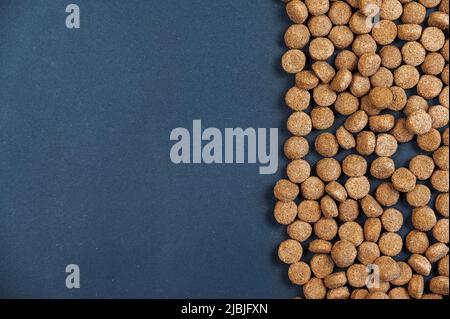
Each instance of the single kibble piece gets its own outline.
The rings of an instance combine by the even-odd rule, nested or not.
[[[432,128],[432,119],[430,115],[426,112],[423,110],[419,110],[414,112],[407,117],[406,124],[409,131],[415,134],[421,135],[429,132]]]
[[[303,287],[303,292],[306,299],[324,299],[326,296],[327,290],[321,279],[317,278],[311,278]]]
[[[403,13],[401,17],[402,22],[407,24],[409,23],[416,24],[420,24],[425,20],[426,14],[426,8],[422,5],[418,3],[413,1],[408,3],[404,5],[403,9]]]
[[[381,236],[378,243],[381,253],[387,256],[392,256],[390,257],[397,256],[402,251],[403,245],[403,241],[401,236],[396,233],[392,232],[386,232],[381,235]]]
[[[380,12],[380,17],[383,19],[392,20],[396,20],[400,18],[403,12],[403,7],[401,1],[395,0],[383,0],[381,5]]]
[[[367,23],[367,17],[362,14],[359,12],[355,12],[350,19],[349,24],[350,27],[352,31],[356,34],[366,34],[370,32],[372,28],[372,27],[371,23]]]
[[[361,110],[355,112],[347,118],[344,124],[344,126],[349,132],[353,133],[357,133],[362,131],[366,126],[368,122],[368,117],[365,111]]]
[[[361,288],[367,285],[366,284],[366,283],[368,275],[367,267],[366,265],[358,264],[353,264],[348,268],[346,273],[347,275],[348,284],[352,287],[357,288]]]
[[[387,132],[393,128],[395,124],[395,118],[393,115],[389,114],[384,114],[382,115],[375,115],[370,117],[369,120],[369,125],[370,129],[374,132]]]
[[[445,257],[441,259],[438,263],[438,273],[441,275],[449,277],[449,255],[446,255]]]
[[[352,177],[364,176],[367,170],[367,162],[362,156],[354,154],[351,154],[346,157],[343,161],[342,166],[343,171],[347,176]]]
[[[442,146],[433,153],[433,159],[436,164],[441,170],[445,170],[448,171],[449,169],[449,147],[447,146]]]
[[[331,181],[333,182],[328,183],[325,188],[326,193],[332,197],[334,199],[339,202],[344,202],[347,198],[347,193],[345,187],[335,181]]]
[[[311,169],[309,164],[307,161],[300,159],[296,160],[294,160],[288,164],[287,169],[287,175],[290,181],[294,183],[301,183],[307,179],[310,175]]]
[[[397,25],[397,29],[398,33],[397,35],[399,39],[406,41],[415,41],[419,40],[422,34],[422,26],[418,24],[400,24],[402,25]]]
[[[435,171],[431,177],[431,183],[434,189],[435,189],[440,192],[449,192],[449,171],[439,170],[435,170]]]
[[[398,145],[397,141],[393,135],[389,134],[379,134],[377,137],[375,152],[378,156],[390,157],[396,153],[398,146]]]
[[[319,160],[316,166],[316,171],[317,175],[322,181],[327,182],[335,181],[336,180],[340,177],[341,173],[341,166],[340,164],[336,159],[332,158],[324,158],[320,160]]]
[[[434,212],[430,207],[424,206],[423,207],[415,208],[412,213],[412,223],[415,229],[425,232],[431,230],[435,225],[437,221],[436,216]]]
[[[376,73],[370,77],[370,81],[372,86],[375,87],[386,87],[384,88],[392,87],[394,81],[394,77],[392,72],[388,69],[384,67],[380,67]]]
[[[378,266],[379,268],[380,276],[380,280],[383,281],[388,282],[396,279],[400,277],[401,271],[399,266],[395,260],[388,256],[381,256],[375,260],[374,264]]]
[[[324,216],[327,218],[334,218],[338,216],[339,214],[338,207],[334,199],[330,196],[326,195],[320,200],[320,207]]]
[[[311,132],[312,128],[312,123],[310,117],[306,113],[302,112],[295,112],[291,114],[291,115],[288,119],[287,124],[287,128],[293,135],[298,136],[305,136],[307,135]]]
[[[333,26],[331,20],[325,15],[318,15],[320,16],[315,16],[310,18],[307,23],[308,28],[311,33],[312,37],[323,37],[328,35]]]
[[[310,224],[300,220],[296,220],[289,225],[288,224],[287,231],[289,237],[300,242],[303,242],[310,238],[312,234],[312,227]],[[297,208],[295,211],[297,216]]]
[[[358,69],[361,74],[361,75],[369,77],[375,74],[378,70],[381,64],[381,57],[378,55],[374,53],[364,53],[360,58],[358,62]]]
[[[398,232],[401,228],[403,224],[403,214],[398,210],[394,208],[390,208],[386,210],[385,210],[380,219],[381,219],[382,224],[384,229],[388,231],[389,232]]]
[[[327,14],[330,19],[334,25],[343,25],[348,24],[349,21],[352,14],[352,10],[350,6],[348,4],[343,1],[334,1],[336,2],[331,2],[331,6],[330,9]]]
[[[286,225],[288,225],[292,223],[295,219],[297,215],[297,206],[294,201],[288,202],[286,202],[278,201],[275,206],[274,211],[274,216],[276,220],[279,224]]]
[[[342,271],[340,272],[332,273],[325,278],[324,281],[325,286],[329,289],[335,289],[344,286],[347,282],[347,280],[346,273]]]
[[[338,226],[336,222],[333,218],[322,218],[314,224],[314,234],[320,239],[328,241],[332,240],[336,235],[338,231]]]
[[[376,243],[368,241],[364,241],[358,248],[357,253],[357,257],[360,262],[365,265],[367,265],[372,264],[379,256],[380,258],[380,251],[378,246]]]
[[[340,147],[346,150],[353,149],[356,145],[356,141],[352,134],[343,126],[340,126],[336,131],[336,138]]]
[[[398,168],[393,174],[391,178],[392,183],[395,189],[401,192],[409,192],[413,190],[416,184],[416,177],[409,169],[405,168]]]
[[[287,158],[291,160],[300,159],[306,156],[309,152],[309,146],[308,141],[303,137],[293,136],[286,140],[286,141],[284,145],[284,153]]]
[[[430,291],[432,291],[432,292],[440,295],[447,296],[449,295],[449,277],[447,276],[439,276],[432,278],[430,281]]]
[[[364,96],[370,91],[371,87],[371,85],[369,77],[362,76],[360,73],[354,73],[353,76],[352,81],[350,85],[350,92],[356,97],[360,98]]]
[[[370,190],[370,184],[368,179],[364,176],[359,176],[361,177],[351,177],[346,181],[345,185],[346,191],[347,189],[348,196],[356,200],[364,198],[369,192]]]
[[[382,225],[382,224],[379,218],[367,218],[367,219],[364,224],[364,235],[366,240],[372,242],[377,242],[381,233]]]
[[[410,296],[415,299],[421,299],[423,295],[424,287],[424,280],[423,276],[415,274],[413,275],[412,275],[411,279],[408,284],[408,291]]]
[[[420,207],[428,205],[428,204],[431,199],[431,192],[429,188],[425,185],[419,184],[417,184],[414,189],[406,194],[406,198],[409,205],[413,207]]]
[[[387,207],[395,205],[398,201],[400,197],[400,193],[395,189],[391,183],[384,182],[378,186],[375,193],[375,197],[378,202],[382,205]]]
[[[365,289],[355,289],[351,294],[350,299],[367,299],[368,295],[369,297],[369,292]]]
[[[328,107],[315,107],[311,112],[311,119],[313,128],[318,130],[322,130],[330,128],[334,123],[335,117],[333,111]]]
[[[449,119],[449,109],[441,105],[434,105],[429,108],[428,113],[430,116],[432,120],[432,127],[436,129],[438,129],[448,125]]]
[[[320,15],[327,13],[330,7],[330,5],[329,0],[306,0],[304,1],[308,9],[308,11],[311,15],[315,16]]]
[[[287,264],[291,264],[295,263],[299,261],[303,253],[303,251],[302,247],[300,243],[294,240],[290,239],[287,240],[282,242],[279,247],[278,250],[278,254],[279,258],[282,262]]]
[[[423,276],[427,276],[430,274],[432,266],[428,259],[425,257],[421,255],[417,254],[412,254],[408,260],[408,263],[412,268],[415,272]]]
[[[296,87],[292,87],[292,88],[288,90],[285,96],[285,101],[289,108],[290,108],[295,111],[302,111],[308,108],[308,107],[310,103],[311,96],[310,98],[310,93],[304,89],[303,89]]]
[[[331,252],[331,256],[336,265],[341,268],[345,268],[351,265],[354,261],[357,255],[357,251],[355,247],[351,242],[345,241],[340,240],[334,244],[332,249]]]
[[[389,295],[390,299],[400,299],[402,300],[407,299],[411,299],[408,292],[406,288],[402,287],[398,287],[391,289],[388,293],[388,297]]]
[[[315,74],[322,82],[326,84],[330,82],[334,78],[335,74],[336,73],[334,69],[331,65],[324,61],[319,61],[314,63],[313,63],[311,67]]]
[[[436,199],[435,207],[438,213],[439,213],[443,216],[448,218],[449,216],[449,193],[442,193],[438,195]]]
[[[389,46],[384,46],[380,51],[381,62],[383,66],[389,69],[395,69],[399,67],[401,65],[402,61],[402,55],[400,49],[393,45],[387,45]]]
[[[424,47],[419,42],[413,41],[411,41],[404,44],[401,49],[403,60],[406,64],[410,65],[415,66],[415,67],[420,65],[424,62],[426,54],[426,51]]]
[[[439,220],[433,228],[432,231],[433,237],[438,241],[442,243],[447,244],[449,243],[449,220],[448,218],[444,218]]]
[[[332,157],[336,155],[339,149],[339,145],[335,136],[331,133],[322,133],[316,138],[315,143],[315,147],[317,152],[321,155],[325,157]]]
[[[397,28],[396,24],[392,21],[388,20],[381,20],[377,25],[377,26],[373,28],[371,33],[376,42],[381,45],[387,45],[393,43],[397,36]]]
[[[306,21],[306,20],[308,16],[308,10],[306,6],[302,1],[298,0],[293,0],[289,2],[288,2],[286,6],[286,11],[290,19],[295,23],[301,24]]]
[[[344,222],[353,221],[357,219],[360,213],[359,203],[356,200],[352,199],[346,199],[339,204],[339,219]]]
[[[308,28],[304,25],[302,24],[292,24],[286,31],[284,37],[285,43],[288,48],[293,49],[301,49],[309,42],[310,38],[310,32]]]
[[[403,111],[406,117],[407,116],[408,116],[416,111],[421,110],[427,111],[428,109],[428,102],[422,97],[417,95],[413,95],[408,97],[406,106],[405,107]]]
[[[320,219],[321,215],[320,206],[318,202],[313,200],[304,200],[299,203],[297,213],[298,211],[298,218],[302,221],[309,223],[314,223],[318,221]]]
[[[299,193],[299,186],[285,179],[282,179],[277,182],[274,188],[274,195],[277,199],[281,201],[288,202],[292,201],[297,197]]]
[[[401,66],[395,70],[394,75],[394,81],[396,85],[406,90],[411,89],[417,85],[420,79],[420,74],[418,70],[413,66],[409,65],[403,65]]]
[[[412,230],[407,236],[405,242],[406,247],[408,251],[414,254],[421,254],[425,253],[429,246],[429,240],[427,234],[423,232],[415,230]]]
[[[301,184],[301,191],[304,198],[312,200],[316,200],[322,197],[324,193],[325,184],[318,178],[314,176],[312,176],[308,178]]]
[[[347,89],[350,84],[352,80],[352,72],[346,69],[340,69],[336,74],[330,85],[331,89],[337,92],[342,92]]]
[[[312,257],[310,264],[311,270],[316,277],[320,279],[323,279],[332,273],[333,273],[334,267],[334,263],[330,256],[326,254],[317,254]]]
[[[364,236],[362,227],[357,223],[355,222],[350,221],[343,224],[339,227],[339,232],[338,230],[339,237],[341,240],[345,240],[350,242],[356,247],[358,247],[364,240]]]
[[[317,37],[319,38],[315,38],[310,42],[309,47],[309,53],[312,59],[316,60],[317,61],[324,61],[331,57],[334,51],[334,45],[329,39],[321,37]],[[298,72],[301,71],[300,69]]]
[[[421,76],[419,81],[417,84],[417,92],[418,94],[426,99],[433,99],[437,97],[438,97],[442,90],[443,86],[442,81],[438,78],[434,76],[425,74],[427,75],[425,75]]]
[[[383,211],[383,209],[376,199],[370,195],[367,195],[360,201],[361,207],[365,215],[370,218],[374,217],[378,217],[382,215]]]
[[[311,71],[307,70],[300,71],[302,72],[297,73],[295,77],[296,85],[298,88],[306,90],[311,90],[315,88],[319,84],[319,80],[317,76]]]
[[[322,84],[313,89],[313,98],[317,105],[322,106],[330,106],[335,102],[337,98],[337,93],[330,89],[329,85],[323,84]]]
[[[357,55],[353,52],[349,50],[341,50],[336,56],[334,63],[337,69],[347,69],[351,71],[354,71],[357,67],[358,59]]]
[[[380,157],[376,159],[371,163],[370,172],[370,174],[374,177],[378,179],[386,179],[391,177],[395,170],[395,164],[393,160],[391,158],[387,157]]]
[[[406,119],[404,118],[398,118],[400,119],[396,119],[396,122],[394,127],[391,131],[390,133],[394,136],[399,143],[404,143],[408,142],[412,140],[414,136],[414,133],[411,133],[407,128],[406,123]]]
[[[427,51],[434,52],[438,51],[444,46],[445,42],[445,35],[441,29],[434,27],[428,27],[423,30],[423,32],[420,41]]]
[[[376,137],[374,133],[370,131],[362,131],[357,135],[356,142],[356,149],[359,154],[367,156],[372,154],[375,150],[376,146]]]
[[[433,159],[425,155],[417,155],[413,158],[412,158],[409,164],[409,168],[414,175],[420,180],[426,180],[430,178],[434,171],[435,165]]]
[[[328,254],[330,253],[332,248],[332,244],[331,242],[319,239],[318,239],[311,241],[308,247],[308,250],[313,253],[324,254]]]
[[[297,49],[293,49],[288,51],[283,55],[282,60],[282,66],[284,70],[288,73],[297,73],[303,70],[304,66],[305,66],[306,60],[305,54],[301,51]]]
[[[409,282],[413,275],[411,267],[405,262],[401,261],[397,262],[397,263],[400,269],[400,276],[396,279],[391,281],[391,283],[397,286],[401,286],[405,285]]]
[[[440,243],[435,243],[428,248],[425,254],[428,260],[432,263],[434,263],[438,261],[447,255],[449,251],[449,249],[446,244]]]
[[[304,262],[297,262],[290,265],[288,271],[288,276],[291,282],[296,285],[300,285],[301,286],[305,284],[310,280],[311,276],[311,271],[309,265]]]

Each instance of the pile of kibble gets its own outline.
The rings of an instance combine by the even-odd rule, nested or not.
[[[448,298],[449,290],[449,82],[449,0],[444,0],[284,0],[286,12],[292,23],[283,36],[287,49],[281,60],[282,69],[295,76],[295,85],[285,94],[285,102],[292,112],[287,120],[287,129],[292,135],[284,144],[284,155],[290,160],[286,170],[287,178],[279,180],[274,187],[275,203],[274,215],[277,222],[287,226],[287,239],[278,246],[278,258],[288,266],[287,275],[291,282],[299,287],[298,298],[315,299],[435,299]],[[413,153],[406,164],[400,166],[395,159],[401,143],[412,143]],[[321,158],[315,162],[304,160],[311,151]]]

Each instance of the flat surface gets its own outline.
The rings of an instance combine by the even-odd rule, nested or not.
[[[138,297],[213,298],[238,297],[291,298],[298,290],[287,283],[286,270],[275,258],[276,245],[287,235],[272,220],[272,186],[278,175],[260,176],[256,165],[206,166],[175,166],[169,160],[169,132],[177,126],[190,128],[193,119],[201,119],[206,127],[282,127],[289,112],[282,103],[282,96],[291,80],[279,71],[278,62],[284,49],[280,41],[288,21],[279,1],[127,0],[75,0],[81,9],[81,30],[68,30],[65,26],[65,6],[70,2],[59,0],[1,0],[0,8],[0,297]],[[71,290],[65,288],[65,266],[72,262],[81,267],[81,289]],[[288,135],[281,129],[280,142]]]

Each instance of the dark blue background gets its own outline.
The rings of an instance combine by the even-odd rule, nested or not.
[[[196,298],[249,297],[286,298],[295,296],[298,289],[288,284],[285,267],[275,257],[276,246],[285,236],[284,227],[276,226],[272,217],[272,187],[278,176],[260,176],[256,165],[207,166],[201,165],[175,166],[169,160],[169,132],[176,127],[191,127],[193,119],[202,119],[204,126],[227,127],[283,127],[289,112],[282,102],[282,96],[292,80],[279,71],[279,59],[284,49],[281,43],[284,30],[288,23],[281,1],[203,0],[78,0],[81,10],[81,30],[68,30],[65,26],[65,7],[71,2],[59,0],[1,0],[0,5],[0,297],[185,297]],[[65,266],[72,262],[81,267],[81,289],[68,290],[65,286]],[[280,142],[288,135],[281,129]]]

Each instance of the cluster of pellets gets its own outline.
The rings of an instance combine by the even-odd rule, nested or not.
[[[444,299],[449,295],[449,79],[449,0],[284,0],[287,15],[293,23],[283,35],[287,49],[280,62],[284,71],[295,76],[295,85],[285,94],[285,102],[291,111],[286,126],[291,135],[284,145],[284,154],[290,161],[286,169],[287,178],[278,181],[274,188],[275,203],[274,216],[279,224],[287,226],[287,238],[278,247],[278,258],[288,266],[287,275],[292,284],[299,287],[297,299]],[[396,157],[405,143],[413,150],[406,163],[398,164]],[[313,162],[304,158],[313,153],[321,158]]]

